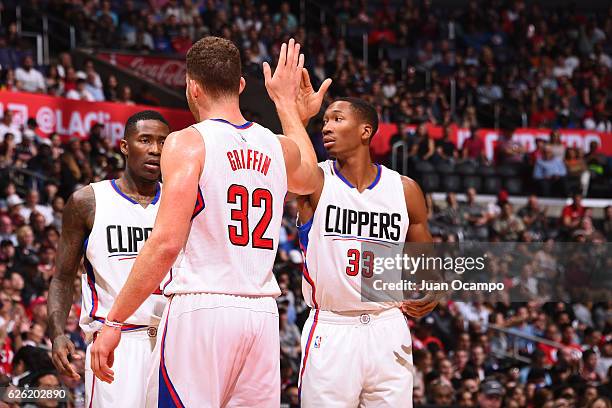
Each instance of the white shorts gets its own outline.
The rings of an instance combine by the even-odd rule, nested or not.
[[[217,294],[182,294],[173,296],[165,311],[154,355],[156,360],[150,372],[147,393],[147,407],[168,407],[211,408],[228,407],[271,408],[280,406],[280,362],[279,321],[276,300],[271,297],[246,297]]]
[[[337,313],[312,309],[302,331],[302,347],[303,353],[300,374],[300,391],[302,408],[369,407],[413,407],[412,396],[414,373],[410,332],[405,318],[397,307],[378,312]]]
[[[92,344],[88,345],[86,353],[85,372],[85,394],[87,408],[124,408],[144,407],[145,403],[146,383],[147,375],[149,371],[155,345],[157,328],[152,327],[122,332],[120,343],[114,352],[114,362],[112,368],[114,372],[114,381],[110,384],[95,378],[91,369],[91,362],[90,351]]]

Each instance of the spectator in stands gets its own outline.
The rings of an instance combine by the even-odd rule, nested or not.
[[[537,160],[542,158],[544,154],[544,151],[547,145],[546,140],[542,138],[537,138],[536,141],[536,148],[530,153],[529,158],[529,164],[533,166]]]
[[[484,142],[481,138],[477,136],[477,129],[473,128],[468,139],[464,141],[462,148],[462,156],[463,160],[469,160],[476,163],[486,164],[487,161]]]
[[[587,349],[582,354],[582,362],[580,372],[581,377],[588,382],[594,384],[598,384],[602,382],[603,377],[601,377],[597,371],[598,361],[598,355],[591,349]]]
[[[586,212],[586,208],[582,206],[582,194],[577,192],[573,194],[572,200],[571,204],[564,207],[562,211],[561,217],[561,221],[562,225],[567,231],[571,232],[576,229],[578,229],[583,218]]]
[[[546,147],[542,158],[537,160],[534,166],[533,177],[537,185],[539,194],[546,196],[550,196],[553,191],[559,191],[565,196],[567,188],[565,176],[567,175],[567,171],[562,160],[554,157],[550,148],[551,147]]]
[[[0,90],[14,91],[18,91],[21,86],[20,82],[15,78],[15,74],[14,70],[9,68],[10,69],[5,69],[0,72]]]
[[[19,84],[19,90],[26,92],[39,93],[46,93],[46,84],[43,75],[33,67],[34,65],[32,57],[28,55],[23,58],[22,66],[16,69],[15,74],[15,78]]]
[[[7,240],[11,242],[16,246],[17,245],[17,241],[15,232],[15,228],[11,219],[8,215],[0,215],[0,242]]]
[[[76,89],[71,90],[66,93],[66,97],[69,99],[73,99],[78,100],[91,102],[95,101],[93,95],[88,91],[87,86],[87,81],[83,79],[79,78],[76,82]]]
[[[94,101],[104,101],[105,99],[104,93],[102,88],[102,84],[98,82],[100,80],[95,71],[87,71],[87,78],[85,87],[85,91],[83,95],[89,94]]]
[[[505,165],[518,166],[523,162],[525,150],[520,143],[514,140],[512,131],[508,130],[503,130],[501,133],[501,138],[496,148],[495,157],[495,161],[496,165]]]
[[[16,145],[21,143],[22,137],[22,133],[19,127],[15,124],[13,120],[14,116],[12,111],[8,109],[5,109],[4,114],[0,123],[0,141],[4,141],[5,135],[10,132],[13,136],[13,143]]]
[[[427,161],[434,155],[435,151],[435,144],[433,138],[429,134],[426,123],[422,123],[418,125],[416,132],[416,139],[411,149],[411,156],[415,162],[423,161]]]
[[[453,387],[449,384],[439,379],[432,382],[429,386],[431,389],[431,403],[438,406],[452,406],[454,399],[454,392]]]
[[[434,164],[442,162],[453,164],[457,161],[458,157],[458,152],[454,143],[450,139],[451,130],[450,126],[445,126],[443,129],[443,137],[435,141],[436,151],[432,159]]]
[[[298,23],[297,19],[294,14],[291,13],[290,8],[290,4],[287,2],[283,2],[280,7],[280,12],[275,14],[272,21],[276,24],[281,24],[285,32],[289,33],[293,33],[296,31]]]
[[[547,208],[540,208],[537,196],[532,193],[528,198],[527,204],[518,211],[517,215],[520,217],[524,224],[526,229],[533,234],[536,240],[541,240],[544,236],[547,229],[547,222],[546,218]]]
[[[514,214],[512,204],[508,203],[505,203],[502,208],[501,216],[494,221],[491,227],[499,239],[503,241],[518,241],[520,235],[525,230],[525,226],[522,220]]]
[[[587,164],[589,169],[593,174],[597,176],[601,176],[605,174],[607,163],[607,159],[605,155],[601,152],[600,146],[597,141],[591,141],[589,145],[589,151],[585,158]]]
[[[186,55],[187,51],[188,51],[192,44],[192,39],[190,35],[187,27],[184,26],[180,28],[180,33],[172,39],[172,47],[175,53],[182,55]]]
[[[548,145],[551,151],[553,158],[562,160],[565,159],[566,148],[561,141],[561,137],[558,130],[554,130],[550,135],[550,140]]]
[[[129,105],[134,105],[135,103],[132,99],[132,93],[131,88],[129,85],[125,85],[121,87],[121,92],[119,100],[119,102]]]
[[[590,172],[589,172],[585,161],[582,155],[582,151],[575,147],[571,147],[566,150],[565,164],[570,182],[576,182],[580,185],[583,196],[587,196],[590,179]]]
[[[485,209],[483,206],[476,202],[476,190],[473,188],[469,188],[466,193],[467,197],[467,201],[461,208],[465,215],[464,216],[468,224],[466,230],[466,239],[472,239],[485,241],[488,237],[488,229],[487,225],[488,221]]]
[[[47,205],[42,205],[39,203],[40,199],[40,193],[36,190],[30,190],[26,196],[25,206],[20,210],[20,213],[25,220],[29,220],[30,216],[33,212],[37,212],[44,216],[45,220],[45,225],[50,225],[53,220],[52,208]]]
[[[50,95],[59,96],[63,95],[64,93],[63,85],[63,81],[58,72],[57,66],[51,65],[49,68],[45,81],[47,91]]]
[[[504,394],[504,389],[502,385],[496,380],[492,379],[488,379],[481,384],[477,399],[479,408],[500,408]]]
[[[105,100],[109,101],[119,101],[119,87],[117,79],[115,75],[110,75],[107,80],[106,86],[104,89]]]

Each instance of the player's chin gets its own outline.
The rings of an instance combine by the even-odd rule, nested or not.
[[[161,173],[158,169],[158,171],[143,171],[141,175],[141,178],[149,182],[155,182],[160,180]]]
[[[338,151],[334,143],[330,146],[326,146],[326,150],[328,154],[329,157],[334,159],[337,157]]]
[[[153,181],[157,180],[159,178],[161,174],[161,170],[159,165],[145,164],[144,164],[141,169],[142,173],[142,177],[148,180]]]

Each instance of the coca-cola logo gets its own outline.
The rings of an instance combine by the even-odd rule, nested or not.
[[[127,66],[138,74],[168,86],[177,87],[184,87],[185,85],[186,64],[182,61],[176,60],[157,61],[141,57],[136,57],[131,60]]]

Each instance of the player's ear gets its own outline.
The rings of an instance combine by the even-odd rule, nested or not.
[[[120,150],[123,155],[127,157],[128,155],[128,143],[126,139],[124,138],[120,140]]]
[[[241,94],[245,88],[246,84],[246,80],[241,75],[239,89],[239,94]]]
[[[372,125],[365,123],[362,126],[362,132],[361,137],[362,141],[369,143],[371,139],[373,130]]]
[[[198,97],[200,94],[198,82],[193,79],[189,78],[188,74],[186,77],[186,88],[188,88],[189,93],[194,99]]]

